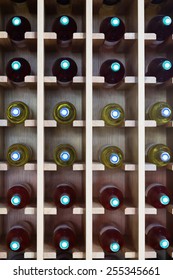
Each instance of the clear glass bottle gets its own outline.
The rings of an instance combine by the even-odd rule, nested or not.
[[[73,206],[76,201],[76,192],[75,188],[72,184],[66,183],[62,183],[58,185],[57,185],[55,189],[53,199],[56,206],[60,208],[68,208],[72,206]]]
[[[154,59],[149,63],[147,71],[146,76],[155,76],[156,78],[157,83],[163,83],[167,81],[173,77],[173,65],[172,61],[171,61],[167,59],[162,57],[163,58],[156,58]]]
[[[168,103],[164,102],[158,102],[150,106],[146,113],[147,113],[147,117],[152,120],[155,120],[158,126],[164,125],[171,121],[173,115],[172,108]]]
[[[23,166],[24,165],[31,160],[32,155],[32,151],[30,147],[26,145],[18,143],[12,145],[8,148],[7,155],[7,162],[11,165],[17,167]]]
[[[6,74],[9,80],[13,83],[18,85],[22,85],[24,82],[25,76],[30,75],[31,73],[31,67],[29,63],[26,59],[20,57],[16,57],[12,59],[7,63],[6,70]]]
[[[9,206],[10,207],[14,209],[21,209],[25,207],[30,203],[32,192],[30,185],[25,183],[26,184],[16,184],[9,188],[7,194],[7,202]]]
[[[58,166],[65,167],[72,166],[75,161],[76,161],[77,155],[75,150],[71,145],[67,144],[61,144],[57,146],[54,153],[54,160]]]
[[[155,164],[159,167],[161,167],[165,166],[170,162],[172,157],[172,153],[169,147],[163,144],[151,144],[146,147],[146,160],[151,163]]]
[[[123,203],[123,196],[122,192],[115,186],[113,185],[106,185],[102,187],[99,192],[99,199],[100,203],[104,206],[105,209],[111,210],[115,210],[121,207]]]
[[[114,103],[112,103],[107,105],[103,108],[103,109],[101,113],[101,118],[105,121],[106,125],[113,126],[120,126],[124,121],[124,119],[125,117],[123,108],[118,104]]]
[[[54,119],[58,122],[56,123],[66,125],[72,124],[76,117],[76,109],[73,104],[69,102],[64,101],[59,103],[54,107],[53,115]]]
[[[101,163],[102,163],[108,168],[117,168],[122,166],[123,160],[123,153],[121,149],[115,146],[107,145],[109,146],[103,146],[100,151],[99,155],[99,159]]]
[[[155,250],[165,250],[169,247],[170,243],[170,234],[168,230],[163,226],[159,224],[155,223],[157,224],[152,223],[154,224],[149,224],[146,228],[146,232],[145,230],[146,236],[146,240],[147,244],[153,248]]]
[[[76,232],[73,224],[71,223],[64,223],[59,225],[54,229],[53,236],[53,243],[56,249],[62,251],[66,251],[70,250],[75,247],[76,241]]]
[[[24,123],[24,122],[29,116],[29,107],[23,102],[19,101],[15,101],[8,105],[6,116],[7,114],[7,118],[11,123],[15,124],[19,124]]]
[[[125,70],[124,65],[118,60],[114,59],[110,59],[108,60],[107,60],[101,65],[100,70],[100,76],[103,76],[105,79],[105,86],[108,87],[112,87],[116,85],[122,81],[125,75]]]
[[[146,194],[146,202],[153,206],[153,207],[158,208],[165,208],[170,202],[170,198],[171,196],[168,190],[164,185],[158,183],[154,183],[149,185],[146,187],[145,196]]]

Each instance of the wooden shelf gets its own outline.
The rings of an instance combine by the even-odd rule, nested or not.
[[[146,258],[152,259],[156,259],[157,258],[157,254],[156,251],[153,250],[150,246],[146,245],[145,248],[145,258],[148,259]]]
[[[8,207],[6,204],[7,203],[0,203],[0,215],[9,215],[7,214],[11,211],[13,211],[13,209]],[[22,209],[24,214],[27,215],[36,215],[36,207],[34,206],[28,206]]]
[[[25,76],[24,83],[25,86],[30,87],[36,87],[37,81],[37,77],[32,75],[28,75],[30,76]],[[9,80],[7,76],[0,76],[0,86],[5,87],[12,88],[13,86],[13,85]]]
[[[157,209],[152,206],[148,204],[146,204],[145,209],[145,214],[148,215],[157,215]]]
[[[94,244],[93,247],[93,259],[104,259],[105,255],[104,251],[102,249],[99,245]],[[133,259],[137,258],[137,252],[133,251],[132,252],[129,248],[125,247],[121,249],[123,250],[122,251],[124,255],[125,259]]]
[[[124,90],[122,89],[127,89],[133,86],[137,83],[137,78],[134,76],[126,76],[123,80],[121,84],[119,86],[118,84],[118,89]],[[103,87],[103,86],[105,83],[105,78],[102,76],[93,76],[92,78],[92,82],[94,87]]]

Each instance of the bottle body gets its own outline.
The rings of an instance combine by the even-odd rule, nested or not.
[[[124,244],[124,239],[121,233],[117,228],[116,226],[112,225],[107,225],[103,227],[102,228],[99,233],[99,241],[101,246],[103,250],[104,251],[108,253],[116,253],[119,251],[120,251]]]
[[[67,125],[72,124],[76,117],[76,109],[72,103],[63,101],[63,102],[58,103],[54,108],[53,115],[54,119],[60,124]]]
[[[106,105],[103,109],[101,114],[101,118],[104,120],[107,125],[112,126],[119,126],[123,123],[124,119],[124,111],[122,107],[118,104],[114,103],[113,103]]]
[[[72,166],[75,161],[76,161],[77,155],[75,150],[71,145],[67,144],[61,144],[60,146],[59,144],[55,150],[54,155],[54,160],[58,166],[65,167]]]
[[[19,57],[11,59],[7,64],[6,69],[6,74],[9,80],[13,83],[18,85],[22,85],[24,82],[25,76],[30,75],[31,73],[31,68],[29,62],[23,58]]]
[[[147,115],[149,119],[154,120],[155,120],[158,126],[160,126],[166,124],[171,120],[173,115],[172,108],[168,103],[164,102],[158,102],[152,105],[151,105],[147,111]]]
[[[105,86],[107,87],[111,87],[116,85],[122,81],[125,75],[125,69],[123,65],[119,60],[114,59],[110,59],[108,60],[107,60],[101,65],[100,70],[100,76],[103,76],[105,79]]]
[[[31,197],[31,189],[30,185],[26,184],[17,184],[10,187],[7,193],[7,202],[9,206],[10,207],[14,209],[21,209],[25,207],[30,203]]]
[[[106,146],[102,147],[100,152],[99,154],[99,158],[100,162],[104,164],[107,168],[117,168],[122,166],[123,160],[123,153],[121,149],[115,146]]]
[[[23,251],[31,245],[32,237],[32,227],[30,223],[25,221],[21,221],[23,222],[18,223],[10,228],[9,232],[7,234],[6,241],[8,248],[12,251],[19,252]]]
[[[111,16],[115,15],[115,7],[116,7],[115,5],[119,3],[122,0],[103,0],[102,3],[102,4],[99,10],[99,14],[101,17],[105,16],[103,17],[107,16]]]
[[[172,153],[170,149],[170,148],[163,144],[150,144],[146,149],[146,158],[148,162],[155,164],[159,167],[161,167],[165,166],[170,162],[172,157]]]
[[[57,82],[61,84],[62,85],[67,85],[72,82],[74,76],[76,76],[77,72],[77,66],[74,60],[70,58],[66,57],[62,57],[64,58],[57,59],[54,64],[52,68],[52,74],[57,77]]]
[[[163,226],[159,224],[151,224],[146,227],[146,240],[147,244],[153,248],[155,250],[164,250],[168,248],[170,244],[170,234],[167,229]]]
[[[170,194],[168,190],[164,185],[157,183],[153,184],[151,184],[146,187],[145,196],[146,194],[146,202],[150,204],[156,208],[165,208],[170,202]]]
[[[74,205],[74,204],[76,200],[76,194],[75,187],[71,184],[63,183],[58,185],[57,184],[54,194],[54,202],[57,207],[64,208],[68,208]]]
[[[73,224],[69,223],[64,224],[66,223],[58,225],[54,230],[53,235],[53,242],[56,249],[62,251],[66,251],[70,250],[75,247],[76,241],[76,233]]]
[[[18,167],[25,165],[27,162],[31,160],[32,155],[32,151],[30,147],[26,145],[18,143],[16,144],[14,144],[9,147],[7,153],[7,160],[9,164],[13,166]]]
[[[123,195],[122,193],[116,186],[112,185],[106,185],[101,188],[99,194],[99,200],[100,202],[104,207],[105,208],[109,210],[115,210],[121,207],[123,203]]]
[[[168,60],[165,58],[155,58],[149,63],[146,75],[149,76],[155,76],[156,78],[157,83],[162,83],[167,81],[173,77],[173,66],[172,61]]]
[[[7,114],[7,118],[11,123],[15,124],[19,124],[24,123],[24,122],[29,116],[29,109],[27,105],[23,102],[19,101],[15,101],[8,105],[6,116]]]

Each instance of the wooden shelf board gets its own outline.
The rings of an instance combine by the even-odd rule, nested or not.
[[[146,163],[145,166],[145,171],[157,171],[157,166],[154,164],[150,163]]]
[[[43,258],[46,259],[56,259],[56,249],[51,246],[47,244],[44,244],[44,251]]]
[[[24,208],[24,214],[27,215],[36,215],[37,208],[35,207],[37,206],[28,206]]]
[[[95,201],[93,203],[92,214],[95,215],[101,214],[105,214],[105,209],[104,208],[99,202]]]
[[[24,253],[24,259],[36,259],[36,255],[37,255],[35,250],[31,248],[32,249],[28,248],[30,249],[26,249],[26,251]]]
[[[145,79],[145,84],[154,84],[155,85],[157,83],[156,78],[157,77],[151,76],[146,76]]]
[[[37,125],[37,121],[33,119],[27,119],[26,121],[25,119],[24,126],[27,127],[36,127]]]
[[[33,171],[37,170],[37,163],[26,163],[24,166],[24,170],[27,171]]]
[[[145,214],[148,215],[157,215],[157,209],[152,206],[148,204],[146,204],[145,207]]]
[[[57,215],[57,209],[53,203],[45,203],[44,206],[44,215]]]
[[[7,259],[7,250],[6,246],[1,244],[0,247],[0,259]]]
[[[144,40],[147,41],[152,42],[150,41],[154,41],[158,38],[157,37],[155,33],[145,33],[144,36]]]
[[[173,247],[171,245],[167,250],[167,251],[171,258],[173,258]]]
[[[57,85],[57,78],[54,76],[46,76],[45,75],[44,80],[45,85],[49,85],[49,86],[53,85]],[[81,76],[75,76],[72,81],[73,84],[84,84],[85,82],[85,77]]]
[[[7,171],[8,169],[8,164],[5,162],[0,162],[0,171]]]
[[[152,120],[145,120],[145,127],[157,127],[157,125],[156,121]]]
[[[145,250],[145,258],[149,258],[153,259],[157,258],[157,255],[156,251],[153,250],[150,246],[146,245]]]
[[[169,213],[172,214],[173,214],[173,204],[169,204],[166,208]]]
[[[125,120],[121,126],[118,126],[118,128],[121,127],[136,127],[137,125],[137,121],[133,120]],[[92,124],[94,128],[95,127],[105,127],[108,125],[106,125],[104,120],[93,120]],[[112,126],[111,126],[113,128],[117,128]]]

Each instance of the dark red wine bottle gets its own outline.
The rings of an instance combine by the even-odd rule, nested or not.
[[[154,4],[160,4],[167,1],[168,0],[151,0],[151,3]]]
[[[104,207],[105,208],[109,210],[115,210],[122,206],[123,202],[123,195],[121,191],[116,187],[113,185],[106,185],[100,189],[99,196],[99,200],[100,202]]]
[[[6,70],[6,74],[8,78],[12,83],[19,84],[23,84],[24,82],[25,76],[30,75],[31,73],[31,67],[29,63],[26,59],[19,57],[17,57],[12,59],[7,63]]]
[[[64,208],[68,208],[74,205],[74,204],[76,200],[76,194],[75,187],[71,184],[64,183],[62,184],[57,185],[54,194],[54,202],[57,207]]]
[[[74,76],[76,76],[77,72],[78,71],[77,66],[74,60],[70,58],[66,57],[64,57],[56,60],[52,68],[52,71],[53,75],[57,77],[57,82],[63,85],[67,85],[72,82]]]
[[[66,5],[70,4],[70,0],[57,0],[57,3],[62,5]]]
[[[99,241],[101,246],[103,250],[104,251],[110,253],[116,253],[121,250],[121,249],[124,244],[124,239],[122,235],[119,230],[118,230],[116,226],[112,225],[106,225],[100,230],[99,235]]]
[[[123,22],[120,18],[116,17],[106,17],[101,23],[100,28],[100,32],[105,34],[105,39],[104,43],[106,46],[110,46],[110,47],[115,45],[123,38],[125,31],[125,26]]]
[[[33,230],[29,222],[22,221],[11,227],[8,233],[7,234],[6,240],[8,248],[12,251],[18,252],[23,251],[31,245],[32,237],[32,232]]]
[[[146,76],[155,76],[156,78],[157,83],[162,83],[167,81],[173,77],[173,65],[172,61],[168,60],[165,58],[155,58],[149,63],[147,71]]]
[[[121,1],[122,0],[103,0],[103,4],[106,5],[111,5],[109,6],[114,5]]]
[[[7,202],[10,207],[16,209],[20,209],[25,207],[30,203],[31,197],[31,187],[27,184],[18,184],[14,185],[10,188],[9,189],[7,193]]]
[[[53,234],[53,242],[56,249],[62,251],[66,251],[70,250],[75,247],[76,241],[76,233],[73,224],[69,223],[63,223],[65,224],[61,224],[56,227]]]
[[[72,260],[72,254],[68,252],[63,252],[61,253],[57,253],[56,259],[59,260]]]
[[[105,78],[105,82],[107,87],[111,87],[121,82],[123,79],[125,75],[125,70],[124,66],[119,60],[113,59],[108,59],[110,60],[106,60],[101,66],[100,71],[100,76],[103,76]]]
[[[55,32],[57,35],[57,41],[62,44],[61,45],[65,47],[65,46],[69,46],[70,42],[72,41],[73,35],[77,30],[77,25],[75,21],[72,17],[65,15],[63,15],[59,17],[55,19],[55,20],[52,27],[52,32]]]
[[[28,0],[11,0],[12,2],[19,3],[23,3],[27,1]]]
[[[8,22],[6,26],[6,30],[11,41],[16,45],[21,46],[25,46],[25,40],[24,35],[25,37],[25,32],[30,31],[31,31],[31,27],[30,23],[25,17],[21,16],[14,16],[16,17],[12,17]]]
[[[147,244],[153,248],[155,250],[164,250],[168,248],[170,244],[170,234],[168,230],[163,226],[159,224],[151,224],[146,227],[146,240]]]
[[[150,184],[146,189],[146,202],[150,204],[156,208],[165,208],[170,202],[170,194],[168,190],[165,186],[161,184],[156,183],[154,184]]]

